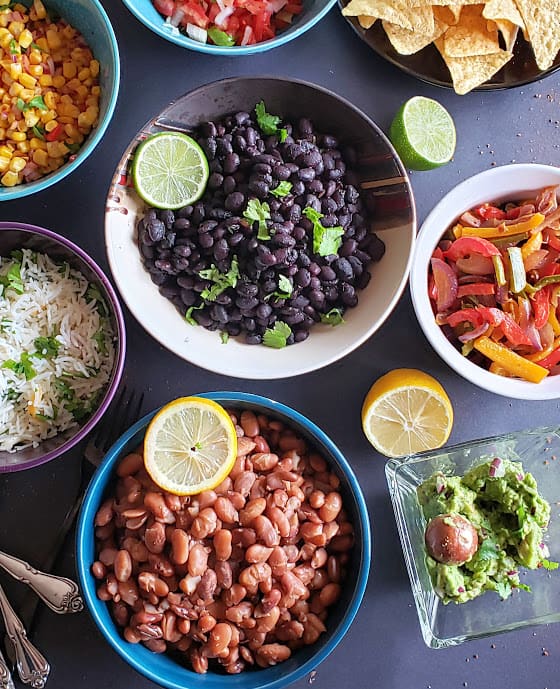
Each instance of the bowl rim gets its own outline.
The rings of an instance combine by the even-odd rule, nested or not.
[[[108,35],[112,58],[112,74],[114,82],[103,117],[88,136],[73,161],[69,161],[53,172],[32,182],[24,183],[11,187],[0,188],[0,202],[22,198],[43,191],[62,180],[81,165],[91,154],[100,142],[112,119],[117,102],[120,86],[120,58],[117,39],[108,15],[99,0],[88,0],[88,4],[95,8]]]
[[[357,478],[350,464],[341,451],[326,433],[307,417],[287,405],[257,394],[227,391],[215,391],[195,394],[222,403],[257,405],[267,411],[285,416],[293,423],[303,428],[332,454],[350,486],[356,505],[363,535],[361,546],[359,569],[356,585],[349,604],[339,624],[333,631],[332,637],[312,656],[291,673],[269,681],[264,680],[258,689],[280,689],[309,673],[331,653],[345,636],[359,609],[366,589],[371,565],[372,537],[370,521],[365,498]],[[109,629],[99,614],[99,609],[107,604],[95,596],[95,585],[90,570],[91,563],[86,553],[88,540],[92,533],[94,518],[102,496],[101,492],[105,487],[113,472],[116,461],[131,438],[146,425],[158,410],[156,409],[139,420],[118,439],[107,452],[101,465],[96,471],[85,494],[78,517],[76,533],[76,565],[81,589],[89,611],[102,634],[116,652],[137,671],[153,681],[170,689],[185,689],[189,684],[189,677],[194,685],[200,676],[185,667],[185,684],[180,684],[160,676],[129,653],[129,644],[121,638],[114,622]],[[232,683],[237,676],[211,674],[215,677],[219,677],[225,687],[230,676]]]
[[[413,253],[410,275],[410,292],[417,319],[426,337],[438,355],[456,372],[468,381],[492,393],[516,399],[533,400],[546,400],[560,398],[560,384],[554,390],[546,386],[546,380],[538,384],[516,379],[499,376],[488,371],[470,361],[451,345],[435,321],[427,290],[427,266],[432,253],[443,233],[461,214],[478,203],[513,199],[527,191],[532,191],[555,184],[560,185],[560,167],[535,163],[517,163],[494,167],[471,176],[453,188],[435,205],[422,224]],[[486,191],[494,181],[497,188],[496,192]],[[536,177],[549,180],[541,183],[530,182]]]
[[[92,270],[103,285],[111,301],[111,307],[114,313],[117,330],[116,334],[117,344],[113,371],[102,402],[94,413],[78,431],[59,447],[35,459],[13,465],[0,466],[0,473],[9,473],[32,468],[46,463],[67,452],[84,439],[99,421],[109,406],[116,393],[123,374],[126,354],[126,330],[123,312],[115,290],[99,265],[84,250],[67,238],[43,227],[27,223],[4,221],[0,221],[0,232],[11,230],[16,230],[40,235],[60,244],[72,252]]]
[[[377,332],[393,312],[407,285],[417,233],[417,212],[413,189],[407,170],[388,137],[370,116],[347,99],[327,88],[306,80],[276,75],[242,75],[217,80],[197,87],[171,101],[138,130],[125,150],[118,164],[107,194],[107,210],[105,214],[105,246],[110,269],[122,299],[143,329],[164,347],[190,363],[215,373],[246,379],[272,380],[300,375],[321,369],[342,359],[363,344]],[[390,153],[409,195],[410,205],[410,218],[404,226],[386,232],[406,232],[409,242],[408,253],[402,274],[394,289],[393,297],[387,304],[376,323],[371,323],[362,333],[328,356],[321,354],[311,363],[290,363],[289,368],[279,362],[274,366],[264,366],[258,369],[246,369],[240,372],[217,360],[213,362],[189,350],[188,358],[175,342],[170,342],[160,328],[148,328],[142,315],[142,308],[131,299],[131,294],[118,266],[122,260],[116,249],[120,249],[122,241],[119,237],[113,240],[109,227],[109,220],[112,216],[112,200],[116,197],[115,188],[119,186],[119,180],[128,157],[136,144],[162,114],[184,99],[194,97],[211,87],[225,87],[238,82],[258,82],[263,80],[286,84],[295,84],[324,94],[337,101],[360,117],[380,139]],[[376,230],[382,238],[385,230]],[[274,350],[278,356],[284,350]]]
[[[279,47],[298,37],[310,29],[324,17],[336,4],[338,0],[327,0],[323,6],[316,15],[301,22],[297,21],[292,30],[288,29],[269,40],[246,46],[220,46],[196,41],[181,33],[165,29],[165,20],[161,17],[161,24],[151,21],[137,6],[134,0],[121,0],[127,9],[146,27],[164,39],[181,47],[198,52],[215,55],[236,57],[263,52]]]

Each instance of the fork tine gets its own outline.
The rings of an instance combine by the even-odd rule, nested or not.
[[[97,426],[96,432],[90,439],[90,443],[92,443],[99,447],[102,447],[106,441],[111,431],[116,411],[121,408],[124,397],[127,389],[125,384],[116,398],[114,398]]]

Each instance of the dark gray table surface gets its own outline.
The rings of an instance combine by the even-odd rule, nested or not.
[[[427,649],[422,640],[386,486],[383,458],[373,451],[360,430],[360,407],[371,381],[392,368],[406,366],[427,370],[441,380],[453,401],[456,417],[450,443],[557,421],[559,402],[521,402],[484,392],[455,375],[435,354],[418,328],[407,291],[390,318],[374,336],[351,355],[321,371],[281,381],[247,381],[220,376],[192,366],[161,347],[127,314],[129,348],[125,376],[146,390],[146,408],[151,409],[175,397],[208,390],[242,390],[263,394],[295,407],[327,431],[352,463],[364,490],[372,522],[374,544],[369,583],[361,609],[344,640],[314,674],[292,686],[301,689],[312,684],[315,689],[487,689],[555,689],[560,686],[560,626],[552,625],[526,629],[439,651]],[[218,58],[184,50],[160,39],[135,20],[119,1],[102,0],[114,25],[121,49],[122,83],[114,119],[100,145],[81,167],[58,185],[35,196],[1,204],[0,220],[26,221],[47,227],[76,241],[108,270],[104,246],[104,202],[111,176],[125,146],[142,124],[171,100],[200,84],[235,75],[281,75],[307,79],[345,96],[371,116],[386,132],[395,111],[406,98],[419,94],[437,98],[449,109],[456,123],[458,144],[454,162],[436,171],[411,174],[420,223],[442,195],[468,176],[496,165],[518,162],[559,163],[560,73],[536,84],[508,91],[480,92],[461,97],[412,79],[384,61],[358,40],[336,8],[313,30],[280,49],[254,57]],[[32,471],[0,476],[0,547],[39,564],[51,545],[61,520],[76,491],[79,451]],[[33,638],[52,663],[49,689],[151,688],[155,686],[126,665],[106,643],[87,613],[62,617],[43,609]],[[75,576],[73,545],[70,539],[58,570],[62,575]],[[21,601],[22,587],[2,578],[15,605]]]

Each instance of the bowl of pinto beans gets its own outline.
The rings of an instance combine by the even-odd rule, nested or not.
[[[202,394],[226,408],[235,425],[238,438],[237,460],[226,479],[214,489],[183,497],[165,492],[150,480],[142,456],[142,442],[153,413],[140,420],[113,445],[90,485],[80,513],[77,540],[77,560],[81,585],[90,613],[108,642],[134,669],[169,689],[196,687],[258,689],[283,687],[313,671],[335,648],[346,633],[359,608],[367,582],[371,556],[371,534],[364,497],[351,467],[333,442],[313,422],[287,406],[259,396],[235,391]]]
[[[458,185],[440,201],[426,219],[419,233],[410,276],[411,292],[416,315],[424,333],[438,354],[458,373],[468,381],[494,393],[513,398],[533,400],[560,398],[560,317],[558,297],[560,293],[560,211],[559,207],[560,169],[539,164],[517,164],[499,167],[480,173]]]

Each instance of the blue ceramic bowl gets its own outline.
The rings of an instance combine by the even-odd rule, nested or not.
[[[108,16],[98,0],[44,0],[47,11],[52,10],[81,32],[96,58],[100,63],[100,82],[101,92],[99,121],[85,141],[72,161],[65,164],[55,171],[35,181],[11,187],[0,186],[0,201],[21,198],[44,190],[66,177],[85,161],[99,143],[112,117],[116,104],[120,80],[120,68],[119,55],[116,38]],[[22,0],[23,4],[30,5],[30,0]]]
[[[358,611],[367,584],[371,555],[371,538],[368,514],[362,491],[349,464],[335,444],[313,423],[301,414],[282,404],[260,396],[238,392],[215,392],[202,395],[233,409],[250,409],[279,419],[302,434],[328,461],[340,479],[344,504],[355,530],[355,541],[341,598],[330,610],[326,630],[315,644],[298,650],[290,659],[276,666],[264,669],[249,670],[237,675],[210,673],[200,675],[183,667],[166,655],[156,655],[141,645],[128,643],[122,637],[110,614],[107,604],[96,597],[96,581],[91,574],[91,566],[95,559],[94,532],[94,516],[114,478],[114,469],[120,457],[137,447],[154,412],[141,419],[114,444],[94,476],[84,499],[78,522],[77,535],[77,564],[80,582],[87,605],[97,625],[107,640],[122,658],[138,671],[157,683],[171,689],[279,689],[307,675],[334,650],[345,634]]]
[[[299,16],[295,17],[292,24],[272,39],[252,45],[226,47],[202,43],[194,40],[170,26],[154,7],[152,0],[122,0],[132,14],[148,28],[163,38],[182,47],[210,54],[232,57],[260,53],[285,44],[301,35],[311,28],[326,15],[329,10],[335,5],[337,0],[304,0],[304,10]]]

